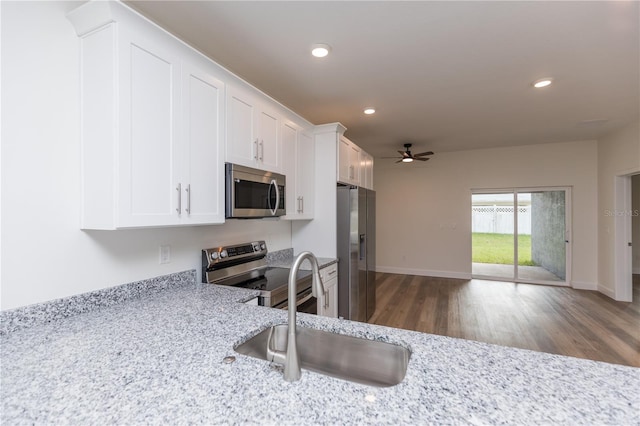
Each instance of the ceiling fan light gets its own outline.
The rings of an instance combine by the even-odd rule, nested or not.
[[[552,84],[552,79],[550,78],[543,78],[545,79],[541,79],[534,82],[533,85],[536,88],[543,88],[548,86]]]
[[[409,157],[406,157],[402,159],[402,163],[403,162],[409,163],[414,161],[413,158]]]

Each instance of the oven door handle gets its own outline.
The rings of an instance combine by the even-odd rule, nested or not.
[[[313,297],[314,297],[312,292],[311,292],[307,294],[307,295],[300,299],[297,299],[296,303],[296,307],[301,305],[308,301]]]
[[[268,197],[269,199],[269,208],[272,216],[275,216],[279,207],[280,196],[277,182],[275,180],[271,180]],[[275,205],[273,209],[271,209],[271,187],[275,188],[276,197],[275,198]]]
[[[304,294],[301,298],[296,298],[296,308],[301,305],[305,303],[314,297],[312,292],[309,288],[308,293]],[[289,305],[288,300],[285,305],[279,307],[279,309],[286,310],[288,309]]]

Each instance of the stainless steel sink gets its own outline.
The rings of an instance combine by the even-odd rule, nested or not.
[[[396,385],[404,379],[411,353],[408,349],[398,345],[327,332],[298,326],[296,332],[297,345],[301,368],[341,379],[378,387],[387,387]],[[239,345],[235,349],[238,353],[261,359],[267,360],[267,347],[270,333],[273,332],[271,339],[271,350],[286,351],[288,336],[287,338],[288,325],[280,324],[266,329],[246,342]]]

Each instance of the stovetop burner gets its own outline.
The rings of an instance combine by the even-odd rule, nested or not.
[[[234,285],[237,287],[267,291],[277,290],[284,285],[288,285],[288,281],[290,272],[290,268],[272,267],[268,267],[260,270],[260,275],[256,277],[246,276],[243,282]],[[297,280],[300,280],[311,275],[311,271],[299,270],[297,276]],[[239,279],[243,279],[240,275]]]

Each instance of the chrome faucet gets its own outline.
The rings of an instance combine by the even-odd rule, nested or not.
[[[286,352],[280,351],[272,348],[273,327],[271,330],[268,338],[267,351],[267,359],[272,362],[277,362],[284,365],[284,377],[286,381],[290,382],[299,380],[301,376],[300,362],[297,349],[296,334],[296,310],[297,282],[297,274],[303,261],[307,259],[310,261],[312,268],[312,293],[314,297],[318,298],[320,294],[325,294],[324,287],[320,276],[318,263],[316,257],[310,252],[306,251],[299,254],[295,260],[289,274],[288,287],[288,335]]]

